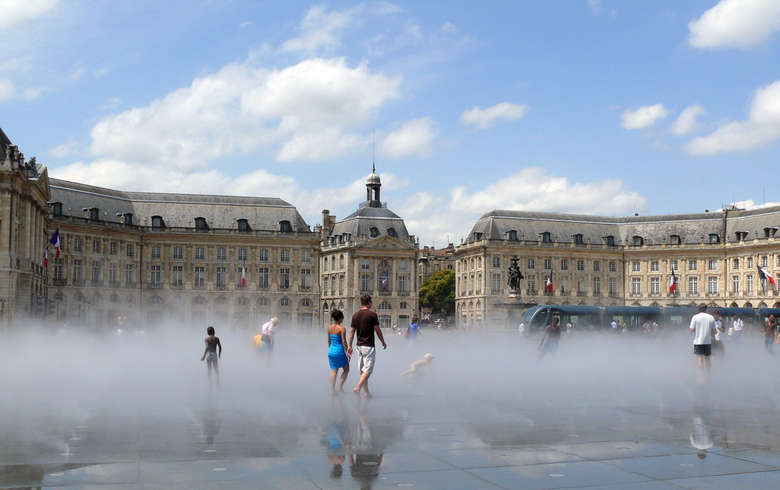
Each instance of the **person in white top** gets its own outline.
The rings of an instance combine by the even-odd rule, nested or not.
[[[694,353],[697,357],[698,365],[709,371],[710,367],[711,346],[713,331],[715,328],[715,322],[714,317],[706,312],[707,307],[705,303],[699,306],[699,313],[692,317],[689,328],[694,334],[693,345],[694,349]]]
[[[261,326],[261,337],[262,341],[261,348],[261,352],[266,359],[266,363],[270,363],[271,356],[274,346],[274,328],[278,322],[278,318],[274,317]]]
[[[744,325],[743,320],[739,317],[735,317],[732,323],[732,335],[735,341],[740,340],[743,333]]]

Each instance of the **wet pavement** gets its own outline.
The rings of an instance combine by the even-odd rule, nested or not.
[[[77,426],[48,425],[43,420],[18,440],[5,442],[0,450],[0,487],[65,488],[435,488],[460,489],[491,488],[780,488],[780,417],[770,400],[741,401],[739,405],[708,400],[685,408],[595,405],[567,407],[497,401],[480,417],[482,400],[473,400],[473,406],[449,407],[445,398],[432,398],[417,394],[403,396],[393,393],[362,402],[351,394],[323,400],[322,406],[303,408],[300,415],[271,416],[220,402],[216,396],[152,416],[139,409],[135,417],[119,416],[106,409],[86,411]]]

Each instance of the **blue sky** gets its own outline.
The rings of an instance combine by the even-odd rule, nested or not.
[[[425,245],[459,241],[481,213],[498,208],[624,215],[704,211],[737,200],[751,206],[778,199],[770,177],[777,173],[780,130],[780,4],[774,0],[710,0],[634,2],[579,0],[551,2],[239,2],[97,2],[54,0],[0,1],[0,126],[25,153],[48,165],[51,176],[122,189],[282,196],[297,206],[311,225],[324,207],[341,217],[351,212],[365,195],[362,187],[375,147],[377,168],[385,184],[383,196]]]

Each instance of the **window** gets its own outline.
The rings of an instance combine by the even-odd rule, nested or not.
[[[710,259],[708,262],[708,270],[717,270],[718,268],[718,260]]]
[[[600,272],[600,261],[596,260],[594,260],[593,264],[593,268],[594,272]]]
[[[100,219],[100,217],[99,208],[92,208],[89,210],[90,220],[95,221],[101,220]]]
[[[388,228],[387,229],[387,235],[394,238],[397,238],[397,235],[396,230],[392,227]]]
[[[631,266],[632,272],[640,272],[641,268],[641,265],[639,261],[632,261]]]
[[[74,237],[74,247],[73,245],[74,251],[81,252],[82,250],[82,239],[79,237]]]
[[[65,279],[64,274],[64,259],[60,258],[54,260],[54,280],[61,281]]]
[[[609,278],[608,285],[609,290],[609,294],[612,298],[613,297],[617,296],[617,282],[616,278]]]
[[[653,260],[650,262],[650,266],[651,272],[658,272],[659,270],[659,261],[657,260]]]
[[[691,271],[696,271],[697,269],[697,261],[695,260],[689,260],[688,265],[688,270]]]
[[[501,267],[500,266],[500,263],[501,261],[499,256],[493,256],[492,259],[492,267],[497,268]]]
[[[227,251],[226,247],[218,247],[217,250],[217,260],[226,260],[227,256]]]
[[[509,230],[507,233],[508,240],[513,241],[517,241],[518,239],[517,231],[515,230]]]
[[[301,249],[300,253],[301,255],[301,262],[306,263],[310,263],[312,260],[312,255],[311,250],[307,249]]]
[[[248,258],[248,249],[246,248],[238,248],[238,260],[241,261],[246,261]]]
[[[552,260],[550,259],[544,259],[544,268],[545,270],[549,270],[552,269]]]
[[[670,235],[670,244],[675,245],[681,245],[681,237],[680,235],[672,234],[674,235]]]
[[[311,307],[311,300],[308,298],[303,298],[300,303],[301,307],[306,307],[304,308]]]
[[[732,261],[732,269],[734,270],[738,270],[739,268],[740,263],[739,262],[739,258],[734,258]]]
[[[709,294],[713,295],[718,293],[718,281],[717,277],[709,277],[708,280],[708,294]]]
[[[610,261],[609,264],[609,272],[613,273],[616,272],[617,272],[617,265],[616,261]]]
[[[264,262],[268,261],[269,259],[269,250],[265,248],[261,248],[259,251],[259,261]]]
[[[110,255],[116,255],[117,253],[118,246],[117,242],[111,241],[109,247],[109,251]]]
[[[267,289],[269,286],[269,268],[265,267],[260,267],[258,270],[258,288],[263,289]]]
[[[125,267],[125,279],[126,287],[130,287],[130,286],[134,285],[135,281],[134,274],[134,264],[126,264]]]
[[[280,306],[284,307],[288,307],[289,305],[289,299],[286,297],[284,297],[280,299]]]
[[[237,222],[239,232],[249,232],[250,230],[249,224],[247,219],[238,219]]]
[[[399,260],[398,263],[398,270],[401,271],[406,271],[408,268],[408,264],[406,260]]]
[[[227,271],[226,267],[221,266],[216,268],[216,286],[219,288],[225,288],[227,281]]]
[[[109,281],[111,284],[115,284],[118,282],[117,279],[117,274],[118,268],[117,264],[113,263],[112,262],[109,266]]]
[[[379,231],[377,227],[371,227],[370,230],[370,235],[373,239],[373,237],[377,237],[379,235]]]
[[[753,294],[754,290],[754,277],[751,275],[747,275],[746,278],[746,293],[749,295]]]
[[[740,278],[738,275],[734,275],[733,277],[732,275],[732,293],[736,295],[740,294]]]
[[[650,294],[653,295],[659,295],[660,293],[660,278],[656,277],[652,277],[650,280]]]
[[[101,243],[100,239],[93,239],[92,242],[92,252],[97,254],[101,253]]]
[[[290,268],[279,268],[279,289],[289,289],[290,285]]]
[[[400,302],[399,308],[403,310],[408,309],[408,304],[405,302]]]
[[[161,247],[158,245],[153,245],[151,248],[151,258],[154,260],[159,260],[161,256]]]
[[[329,279],[326,275],[324,278],[323,276],[322,282],[323,286],[322,287],[322,293],[327,296],[328,292]]]
[[[291,254],[290,249],[288,249],[284,248],[280,250],[280,261],[283,262],[290,262],[291,258]]]
[[[404,293],[408,291],[408,275],[402,274],[398,276],[398,291]]]
[[[709,243],[712,244],[716,244],[720,242],[719,235],[715,233],[711,233],[710,235],[709,233]]]
[[[584,244],[583,235],[581,234],[575,234],[574,236],[573,234],[574,243],[578,245],[580,245]]]
[[[176,260],[182,260],[183,258],[183,247],[179,246],[174,246],[173,249],[173,259]]]
[[[380,291],[387,292],[392,290],[392,287],[389,281],[388,271],[384,270],[379,272],[378,279],[378,283],[377,285]]]
[[[344,274],[342,274],[339,277],[338,295],[343,295],[344,293],[344,284],[345,278]]]
[[[753,257],[748,257],[747,260],[747,269],[750,270],[753,268]]]
[[[535,294],[536,291],[535,276],[530,276],[527,278],[528,290],[530,292],[531,292]]]
[[[387,301],[383,301],[379,304],[378,309],[381,310],[391,310],[392,308],[391,304]]]
[[[60,202],[54,202],[56,203],[52,203],[52,212],[53,216],[57,217],[62,216],[62,203]]]
[[[688,294],[693,296],[698,295],[698,277],[689,277],[688,280]]]
[[[366,292],[370,291],[370,284],[371,280],[370,278],[370,274],[368,274],[362,273],[364,274],[360,274],[360,282],[361,292]]]
[[[312,270],[307,268],[308,269],[300,269],[300,285],[301,289],[307,291],[311,289],[312,285]]]
[[[529,258],[527,262],[527,268],[530,269],[534,269],[535,267],[535,259],[531,258]]]
[[[339,265],[340,269],[344,269],[345,261],[344,256],[342,253],[339,257]],[[405,261],[402,261],[402,263],[405,267]]]
[[[127,257],[133,257],[134,255],[134,248],[133,244],[127,244],[126,247],[126,253]]]
[[[635,277],[631,279],[631,294],[635,296],[637,296],[641,294],[641,278]]]
[[[550,232],[543,232],[542,235],[542,242],[545,243],[552,243],[552,239],[551,234]]]
[[[601,293],[600,288],[600,277],[594,277],[593,280],[593,294],[598,297]]]
[[[99,261],[95,260],[96,261],[92,261],[92,283],[96,283],[100,281],[100,276],[101,264]]]
[[[174,265],[171,269],[171,286],[177,288],[183,287],[182,286],[183,270],[183,266],[179,265]]]
[[[323,265],[322,270],[326,272],[327,271],[328,271],[329,258],[328,257],[324,257],[323,260]]]
[[[294,231],[293,230],[290,221],[284,220],[283,220],[279,222],[279,228],[280,232],[286,233],[290,233]]]
[[[761,266],[764,267],[768,267],[768,256],[762,256],[760,260],[761,260]]]
[[[153,265],[150,269],[150,284],[158,287],[161,283],[161,265]]]
[[[205,267],[199,266],[194,268],[194,276],[193,289],[203,289],[205,286],[205,275],[206,277]]]
[[[608,236],[605,237],[604,236],[606,245],[611,247],[615,246],[615,240],[614,236],[610,236],[612,235]]]
[[[125,213],[123,216],[125,225],[132,225],[133,223],[133,214],[131,213]]]
[[[364,259],[361,264],[361,270],[370,270],[370,264],[368,260],[366,259]]]
[[[204,247],[195,247],[195,259],[198,260],[204,260],[205,258],[205,251]]]
[[[670,269],[671,271],[675,271],[679,269],[678,266],[678,260],[674,259],[672,260],[670,260]]]
[[[163,219],[161,216],[152,216],[152,227],[155,228],[161,228],[165,227]]]
[[[561,270],[568,270],[568,259],[561,259],[561,267],[560,265]]]
[[[633,236],[632,239],[633,246],[642,246],[644,242],[644,241],[643,237],[639,236]]]
[[[577,260],[576,263],[576,267],[577,271],[584,271],[584,260]]]

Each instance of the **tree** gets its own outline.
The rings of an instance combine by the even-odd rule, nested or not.
[[[455,272],[450,269],[435,272],[431,277],[424,281],[419,290],[420,306],[426,308],[430,308],[432,313],[450,316],[455,312]]]

